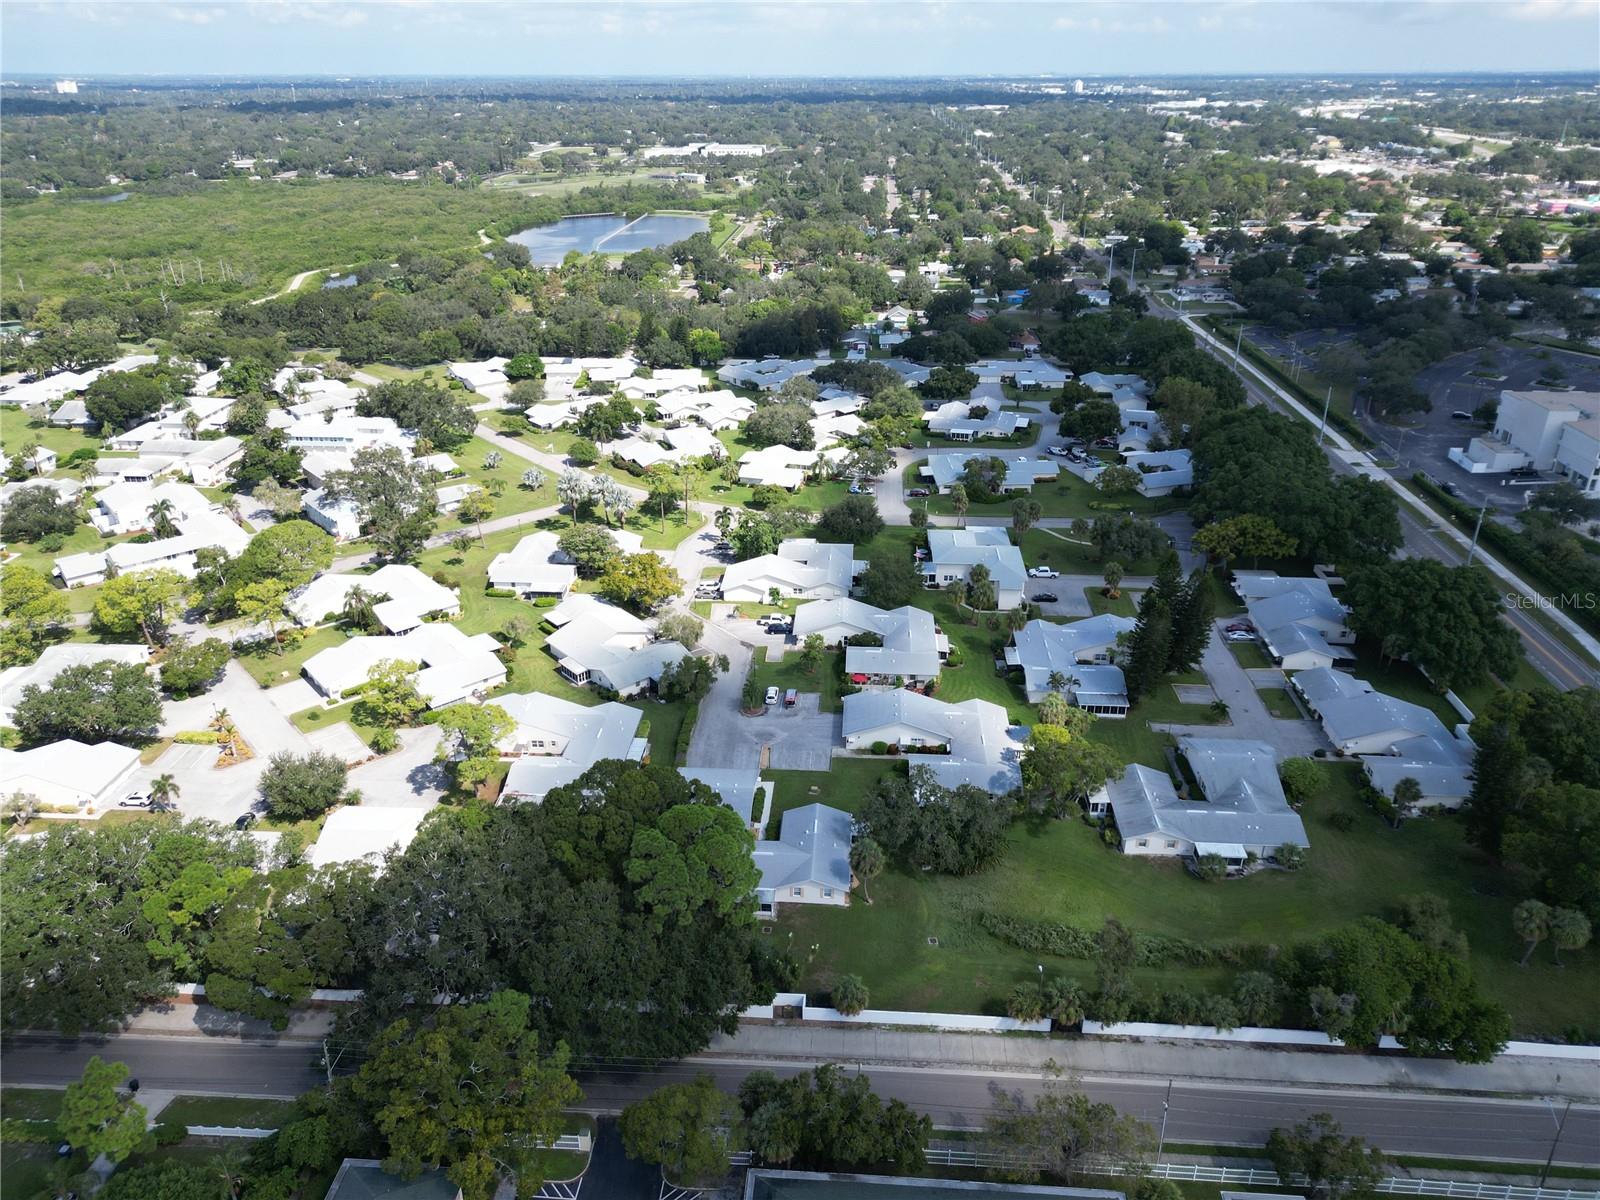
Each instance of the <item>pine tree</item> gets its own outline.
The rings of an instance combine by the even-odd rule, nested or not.
[[[1167,670],[1174,673],[1190,670],[1199,664],[1209,640],[1214,613],[1214,601],[1203,570],[1197,568],[1179,588],[1177,597],[1172,605],[1171,640],[1168,653]]]
[[[1130,636],[1123,667],[1129,702],[1136,702],[1155,688],[1166,672],[1166,666],[1170,653],[1172,634],[1172,617],[1165,598],[1158,585],[1147,591],[1141,601],[1135,626]]]

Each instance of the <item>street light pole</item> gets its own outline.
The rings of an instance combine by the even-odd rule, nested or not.
[[[1234,353],[1233,364],[1236,370],[1239,362],[1240,351],[1242,346],[1242,338],[1243,326],[1241,321],[1236,339],[1236,345]]]
[[[1475,555],[1477,545],[1488,502],[1486,497],[1480,508],[1466,561],[1467,566],[1472,565]]]
[[[1550,1151],[1540,1177],[1539,1188],[1544,1187],[1556,1153],[1572,1103],[1569,1099],[1560,1118]]]
[[[1160,1164],[1164,1148],[1164,1142],[1170,1106],[1170,1101],[1173,1088],[1173,1081],[1169,1080],[1169,1084],[1163,1102],[1162,1119],[1158,1143],[1157,1165]]]
[[[1329,410],[1331,403],[1331,399],[1332,385],[1329,385],[1322,415],[1318,441],[1319,446],[1324,444]]]

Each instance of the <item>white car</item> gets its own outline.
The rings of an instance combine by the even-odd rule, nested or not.
[[[1224,634],[1225,639],[1230,642],[1251,642],[1255,640],[1255,635],[1252,633],[1240,631],[1228,632]]]
[[[146,792],[140,792],[136,791],[119,802],[119,807],[143,809],[151,807],[151,796]]]
[[[1041,565],[1028,569],[1028,577],[1044,579],[1051,579],[1059,577],[1059,573],[1051,567]]]
[[[770,687],[766,690],[764,703],[767,705],[776,705],[779,701],[780,695],[778,687]]]
[[[1071,452],[1069,448],[1065,446],[1058,445],[1049,447],[1048,452],[1052,455],[1065,457],[1069,457]]]

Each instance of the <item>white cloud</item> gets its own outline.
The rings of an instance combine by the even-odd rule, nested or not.
[[[1600,16],[1600,6],[1592,0],[1521,0],[1520,3],[1509,5],[1505,11],[1512,19],[1522,21],[1571,21],[1586,20],[1594,24]]]

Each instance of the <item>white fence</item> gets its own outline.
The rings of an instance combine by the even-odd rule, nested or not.
[[[973,1014],[917,1012],[868,1009],[849,1017],[836,1009],[808,1005],[808,996],[800,993],[783,993],[775,996],[771,1004],[748,1007],[740,1013],[743,1019],[772,1020],[777,1009],[797,1010],[800,1021],[840,1024],[928,1029],[956,1032],[1004,1033],[1011,1032],[1050,1033],[1050,1020],[1023,1021],[1007,1017],[990,1017]]]
[[[1598,1190],[1576,1190],[1389,1176],[1380,1182],[1375,1189],[1379,1193],[1447,1198],[1451,1200],[1597,1200]],[[1186,1163],[1164,1163],[1144,1166],[1143,1175],[1177,1181],[1280,1189],[1284,1185],[1275,1171],[1268,1169],[1223,1167]],[[990,1151],[951,1147],[929,1147],[924,1150],[927,1162],[933,1166],[975,1168],[1019,1166],[1019,1157]],[[1118,1177],[1129,1173],[1116,1164],[1102,1164],[1089,1168],[1090,1173]],[[1294,1187],[1305,1188],[1307,1181],[1302,1177],[1291,1182]]]
[[[230,1127],[190,1125],[186,1127],[189,1135],[199,1137],[261,1139],[273,1136],[278,1130],[247,1127]]]

